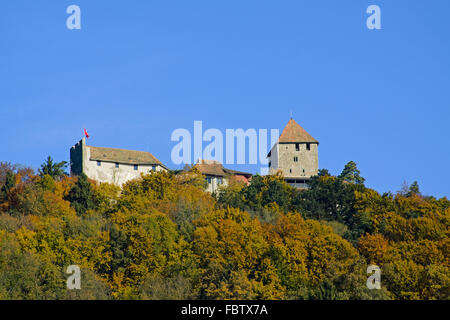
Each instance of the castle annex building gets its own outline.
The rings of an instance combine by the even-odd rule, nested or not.
[[[318,175],[318,148],[319,142],[315,139],[296,122],[291,118],[281,134],[279,138],[272,148],[267,157],[269,161],[269,174],[274,174],[278,172],[282,173],[287,183],[294,187],[301,188],[307,188],[307,181],[313,176]]]
[[[252,176],[252,174],[244,172],[228,169],[224,167],[220,162],[212,160],[200,160],[194,167],[199,170],[200,173],[205,176],[207,184],[206,190],[212,193],[217,192],[221,186],[228,186],[231,179],[242,182],[248,184]]]
[[[84,173],[90,178],[99,182],[104,182],[113,183],[119,186],[130,180],[140,177],[142,173],[146,174],[152,171],[166,171],[167,167],[163,164],[149,152],[99,147],[87,146],[84,138],[70,149],[70,167],[71,175],[77,175]]]

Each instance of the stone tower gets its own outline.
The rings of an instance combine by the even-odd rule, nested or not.
[[[308,133],[297,123],[291,118],[281,134],[278,140],[272,148],[268,155],[269,165],[269,173],[274,174],[278,172],[282,173],[287,183],[295,187],[303,188],[307,187],[306,182],[313,176],[318,175],[318,148],[319,142]]]

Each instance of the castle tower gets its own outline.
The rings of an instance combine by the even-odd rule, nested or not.
[[[268,155],[269,165],[269,173],[274,174],[278,172],[282,173],[287,183],[295,187],[303,188],[307,187],[306,182],[313,176],[318,175],[318,148],[319,142],[308,133],[296,122],[291,118],[281,134],[278,140],[272,148]]]

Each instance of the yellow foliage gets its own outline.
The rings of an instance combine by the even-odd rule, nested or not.
[[[371,235],[372,234],[367,234],[360,238],[358,242],[358,248],[360,252],[367,260],[368,264],[382,265],[385,261],[389,260],[389,256],[391,248],[387,240],[381,234],[377,234]]]

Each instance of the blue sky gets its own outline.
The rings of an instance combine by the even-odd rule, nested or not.
[[[193,129],[193,120],[202,120],[204,128],[257,128],[283,128],[289,119],[291,110],[296,121],[320,142],[319,165],[337,175],[349,160],[357,162],[367,185],[381,192],[399,190],[403,182],[418,181],[423,193],[440,197],[450,194],[449,146],[450,90],[450,2],[446,0],[391,1],[371,0],[313,1],[217,0],[127,1],[57,0],[27,1],[2,1],[0,10],[0,122],[2,127],[0,160],[38,167],[49,154],[58,161],[69,160],[69,148],[81,138],[85,127],[91,136],[87,143],[93,145],[150,151],[169,167],[175,168],[169,155],[175,143],[170,141],[170,134],[177,128]],[[366,9],[371,4],[380,5],[382,30],[368,30]],[[81,30],[68,30],[66,9],[71,3],[81,7]],[[258,166],[236,165],[231,168],[259,172]]]

